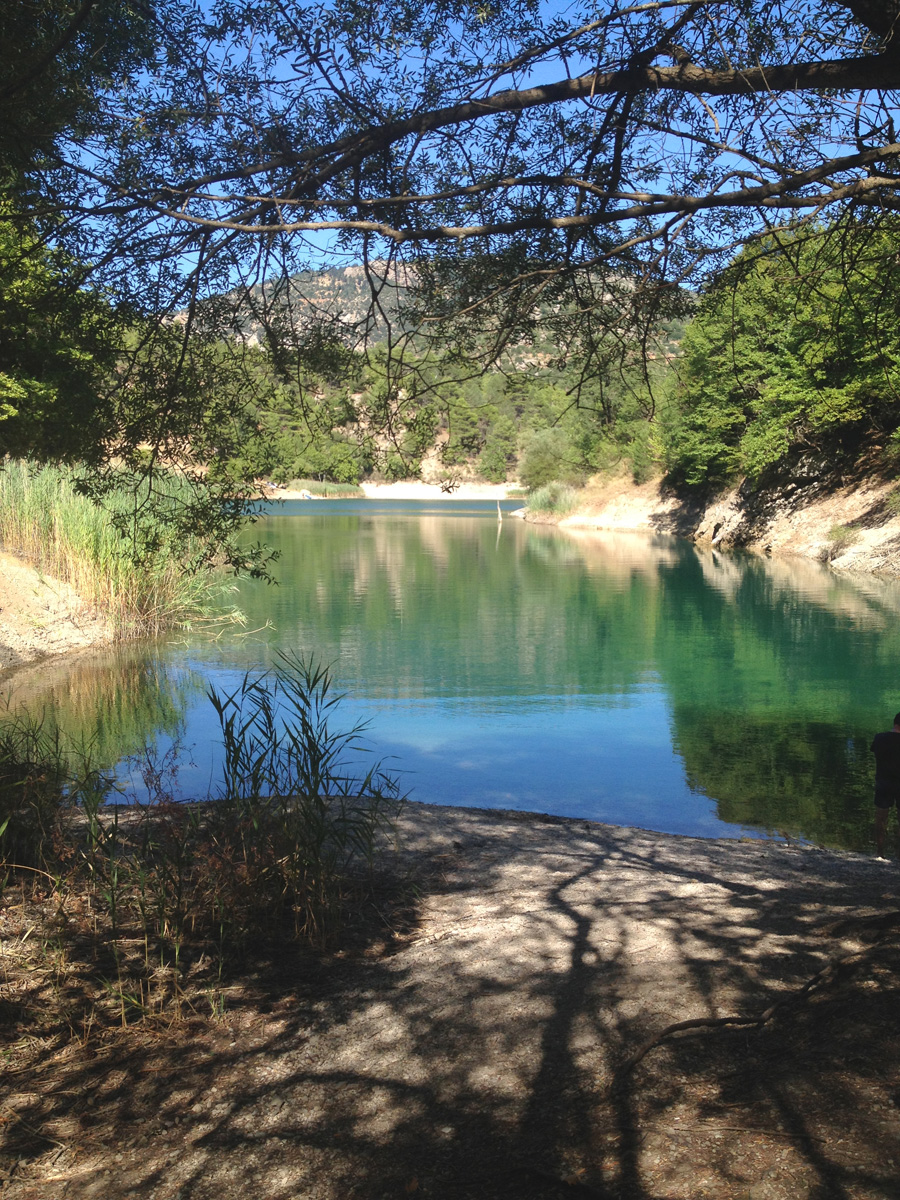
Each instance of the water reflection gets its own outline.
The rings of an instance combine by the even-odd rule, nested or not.
[[[718,554],[667,538],[631,534],[568,532],[507,520],[498,528],[494,505],[421,508],[413,504],[319,503],[274,513],[253,531],[281,551],[278,588],[245,580],[237,598],[256,634],[150,646],[114,664],[98,655],[90,677],[80,665],[31,690],[71,725],[99,730],[105,754],[155,735],[163,747],[181,726],[198,764],[185,786],[205,790],[215,772],[215,724],[203,694],[209,681],[226,689],[285,647],[333,664],[338,683],[347,691],[346,720],[366,719],[379,752],[391,755],[417,799],[551,811],[684,833],[784,832],[811,840],[861,848],[869,845],[870,738],[900,707],[898,680],[900,586],[869,578],[851,579],[807,561]],[[28,691],[21,673],[15,689]]]
[[[127,758],[161,746],[167,748],[183,736],[185,715],[191,703],[206,690],[204,675],[180,668],[171,657],[171,646],[160,656],[153,644],[143,643],[52,659],[5,673],[0,679],[0,705],[6,712],[24,712],[43,724],[47,732],[58,732],[62,746],[82,750],[94,765],[107,769]]]

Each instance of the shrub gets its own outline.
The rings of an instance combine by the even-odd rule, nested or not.
[[[44,865],[65,798],[65,786],[70,772],[56,734],[47,732],[42,724],[24,716],[10,716],[0,727],[0,862],[29,867]]]
[[[559,479],[571,484],[583,482],[585,472],[579,460],[579,456],[568,431],[558,426],[547,428],[530,430],[523,434],[518,470],[519,479],[530,489],[538,489]]]
[[[349,761],[366,753],[362,725],[337,731],[331,721],[343,696],[334,693],[329,671],[299,656],[284,654],[272,672],[246,676],[238,689],[224,696],[212,688],[209,694],[220,723],[226,753],[221,813],[227,827],[252,829],[256,843],[252,856],[244,861],[247,878],[254,877],[253,895],[270,917],[279,910],[291,911],[296,932],[314,944],[324,944],[340,925],[343,889],[351,867],[372,864],[378,840],[403,805],[398,783],[377,760],[362,775]]]
[[[830,561],[838,557],[852,545],[858,541],[860,535],[858,530],[850,526],[838,524],[830,528],[827,535],[829,544],[823,556],[826,561]]]
[[[577,508],[577,494],[574,488],[558,482],[551,482],[529,494],[526,508],[530,512],[563,517]]]
[[[107,804],[114,783],[85,765],[85,755],[64,752],[58,740],[34,723],[12,717],[0,724],[0,890],[13,881],[42,929],[40,936],[18,945],[19,959],[49,982],[62,1019],[84,1039],[92,1027],[160,1014],[169,1018],[206,1001],[221,1012],[224,972],[267,951],[282,957],[291,939],[319,949],[335,941],[351,912],[356,936],[377,880],[370,873],[403,800],[396,781],[376,761],[360,772],[355,767],[365,750],[359,726],[340,732],[332,724],[341,698],[333,692],[328,670],[286,655],[271,672],[246,677],[231,695],[211,694],[225,738],[225,783],[219,799],[204,804],[176,803],[166,791],[167,764],[147,763],[150,803]]]
[[[356,483],[341,483],[308,479],[292,479],[284,485],[288,491],[309,491],[313,496],[328,498],[360,498],[364,496],[363,489]]]
[[[192,551],[159,517],[140,555],[116,526],[116,514],[126,513],[136,497],[125,492],[110,495],[102,509],[76,490],[77,471],[69,467],[39,466],[24,460],[8,460],[0,465],[0,544],[51,575],[70,584],[85,601],[101,610],[119,632],[153,634],[175,625],[186,625],[211,611],[211,580],[205,572],[185,570],[185,560]],[[168,481],[171,512],[189,502],[188,488],[173,477],[155,485],[165,508],[162,490]]]

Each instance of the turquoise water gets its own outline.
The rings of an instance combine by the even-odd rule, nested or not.
[[[673,539],[631,534],[571,533],[497,517],[495,504],[333,501],[286,504],[263,519],[252,532],[279,550],[278,586],[243,580],[234,599],[248,616],[246,631],[178,638],[17,675],[17,695],[57,715],[62,727],[93,738],[96,756],[112,762],[150,742],[159,763],[177,740],[184,746],[173,788],[182,798],[207,794],[217,781],[217,724],[205,693],[211,683],[221,691],[236,687],[244,672],[267,666],[285,648],[332,665],[347,725],[368,721],[368,740],[415,800],[530,810],[706,836],[779,833],[831,845],[869,847],[872,736],[900,707],[900,587],[870,578],[848,579],[809,561],[716,554]],[[138,793],[144,788],[138,768],[123,764],[119,773]]]

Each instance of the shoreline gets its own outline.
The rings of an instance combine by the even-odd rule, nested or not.
[[[429,500],[507,500],[509,491],[521,491],[520,485],[514,484],[495,485],[489,484],[463,483],[451,493],[443,492],[440,485],[423,483],[415,481],[404,481],[391,484],[377,484],[365,483],[361,485],[367,499]]]
[[[10,552],[0,551],[0,674],[49,658],[110,643],[114,640],[114,632],[109,622],[78,595],[72,586],[45,573]]]
[[[509,492],[522,492],[520,485],[514,483],[499,485],[471,483],[462,483],[450,493],[446,492],[437,484],[430,484],[418,481],[403,481],[395,483],[363,483],[359,484],[363,497],[332,497],[311,495],[281,487],[265,489],[264,500],[318,500],[363,498],[377,500],[462,501],[522,499],[521,495],[509,497]]]
[[[900,577],[900,514],[887,503],[896,485],[882,480],[867,480],[807,501],[784,503],[756,524],[747,520],[739,490],[718,498],[701,510],[681,513],[676,497],[661,490],[659,479],[639,485],[624,477],[596,482],[584,491],[578,511],[559,517],[543,514],[527,515],[523,508],[507,514],[537,524],[555,525],[573,537],[612,532],[681,537],[697,546],[819,561],[838,571]],[[71,586],[46,575],[10,552],[0,552],[0,673],[44,659],[109,643],[114,637],[108,622],[83,601]],[[444,501],[496,502],[522,499],[517,482],[498,485],[465,481],[449,494],[438,484],[410,480],[393,483],[362,483],[359,498],[437,503]],[[310,500],[303,492],[261,485],[261,500]]]
[[[860,479],[834,490],[820,490],[811,485],[806,496],[787,488],[764,497],[737,487],[694,506],[664,489],[659,478],[637,485],[628,478],[606,479],[587,486],[576,511],[560,517],[538,514],[525,517],[531,523],[552,524],[564,530],[584,533],[609,531],[663,534],[682,538],[701,548],[807,560],[824,564],[841,573],[855,573],[900,578],[900,512],[892,498],[897,483],[876,477]]]

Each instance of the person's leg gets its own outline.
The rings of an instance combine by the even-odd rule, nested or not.
[[[876,805],[875,812],[875,830],[876,852],[879,857],[884,857],[885,844],[887,827],[890,808],[886,806]]]

